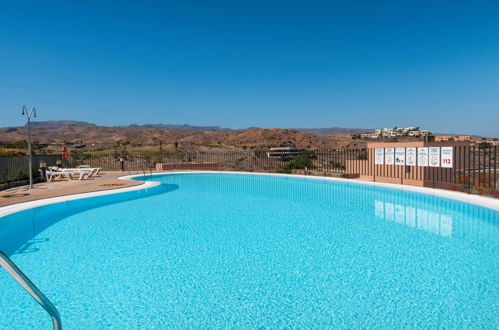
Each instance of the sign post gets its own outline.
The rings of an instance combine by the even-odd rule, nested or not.
[[[405,156],[406,156],[405,152],[405,148],[401,147],[397,148],[395,148],[395,165],[399,165],[403,167],[398,168],[400,169],[400,184],[403,184],[403,179],[405,176]]]
[[[435,176],[436,176],[435,172],[435,168],[440,167],[440,147],[429,147],[429,166],[432,167],[432,188],[436,187],[435,186]]]

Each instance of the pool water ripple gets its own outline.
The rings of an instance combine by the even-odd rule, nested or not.
[[[9,250],[12,258],[54,303],[60,311],[64,327],[74,329],[127,328],[263,328],[443,327],[454,328],[472,327],[493,328],[499,327],[498,300],[499,212],[443,198],[364,185],[272,176],[225,174],[176,174],[150,177],[146,179],[162,182],[163,191],[135,198],[95,203],[99,197],[66,211],[62,207],[46,206],[44,210],[32,211],[0,218],[0,249]],[[4,273],[0,271],[0,328],[50,328],[49,316]]]

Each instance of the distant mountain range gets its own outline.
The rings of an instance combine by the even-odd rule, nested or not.
[[[154,128],[160,128],[176,130],[207,132],[232,131],[236,129],[224,128],[216,125],[210,126],[198,126],[186,124],[178,125],[180,124],[168,124],[160,123],[158,124],[143,124],[145,125],[132,124],[125,126],[119,126],[117,127],[132,128],[143,128],[147,129]],[[290,128],[293,130],[319,135],[353,134],[357,134],[369,132],[373,132],[375,129],[353,128],[331,127],[332,128]],[[61,121],[48,121],[32,122],[33,127],[54,129],[64,127],[77,127],[95,125],[91,123],[80,121],[75,121],[63,120]],[[246,129],[258,129],[258,127],[250,127]]]
[[[67,127],[82,127],[86,126],[107,127],[123,128],[146,129],[162,129],[188,131],[205,132],[220,132],[237,131],[259,129],[259,127],[249,127],[245,129],[238,129],[224,128],[216,125],[208,126],[198,126],[186,124],[166,124],[162,123],[156,124],[146,124],[142,125],[134,124],[118,126],[104,126],[82,121],[61,120],[59,121],[31,121],[32,127],[48,129],[55,129]],[[367,133],[374,132],[374,128],[353,128],[331,127],[329,128],[275,128],[278,129],[288,129],[296,131],[318,135],[328,136],[329,135],[341,135]],[[468,135],[470,134],[456,133],[431,132],[434,136],[444,135]],[[16,127],[0,127],[0,133],[3,128],[4,133],[6,128],[10,131],[15,131]],[[481,136],[475,135],[471,136],[475,138],[480,138]]]
[[[76,127],[87,126],[91,125],[95,126],[96,125],[91,123],[80,121],[61,120],[59,121],[32,121],[31,123],[32,127],[46,128],[50,129],[51,128],[55,129],[63,127]]]
[[[186,124],[181,125],[173,124],[164,124],[160,123],[162,124],[146,124],[142,125],[132,124],[127,126],[123,126],[123,127],[146,128],[158,128],[175,129],[179,130],[198,131],[210,131],[214,132],[223,131],[229,131],[233,129],[227,128],[222,128],[219,126],[194,126]]]
[[[259,128],[235,129],[223,128],[219,126],[203,126],[164,124],[155,124],[119,126],[101,126],[86,122],[65,120],[63,121],[54,121],[32,122],[32,132],[33,140],[45,144],[57,144],[69,142],[86,144],[87,147],[104,148],[113,147],[117,143],[128,142],[131,146],[141,148],[159,148],[172,149],[178,146],[182,150],[208,150],[230,148],[264,148],[278,146],[296,146],[302,148],[322,148],[357,147],[367,144],[366,140],[352,140],[352,134],[356,134],[373,131],[372,129],[331,127],[332,128],[297,128],[293,129],[277,128]],[[0,142],[14,142],[27,139],[27,126],[0,128]]]
[[[46,121],[46,122],[32,122],[32,132],[33,140],[42,144],[83,143],[89,148],[111,148],[118,143],[128,142],[131,147],[138,148],[154,148],[173,149],[178,148],[182,150],[207,150],[233,148],[264,148],[280,146],[296,146],[302,148],[325,148],[354,147],[366,143],[358,140],[352,140],[350,134],[335,134],[347,132],[356,132],[360,129],[353,130],[340,128],[317,129],[318,133],[334,135],[320,135],[312,133],[315,129],[304,131],[297,129],[266,128],[230,129],[217,126],[202,126],[163,124],[155,124],[119,126],[102,126],[80,121]],[[25,140],[27,136],[27,126],[0,128],[0,142],[13,142]]]

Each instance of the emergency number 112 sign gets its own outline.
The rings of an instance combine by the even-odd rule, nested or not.
[[[452,168],[453,166],[453,147],[441,147],[441,167],[444,168]]]

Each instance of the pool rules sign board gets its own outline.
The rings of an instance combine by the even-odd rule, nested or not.
[[[395,151],[395,149],[393,148],[386,148],[385,151],[385,164],[388,165],[394,165]]]
[[[413,147],[409,147],[411,148],[406,148],[406,165],[409,166],[416,166],[416,161],[417,149]]]
[[[418,155],[417,160],[417,164],[418,166],[427,167],[429,163],[428,160],[428,147],[418,147],[417,150]]]
[[[398,165],[405,165],[406,148],[396,148],[395,151],[395,164]]]
[[[439,165],[443,168],[452,168],[453,166],[453,147],[441,147],[441,165]]]
[[[440,167],[440,147],[429,147],[429,166],[432,167]]]
[[[404,165],[409,166],[432,167],[453,168],[454,159],[453,158],[453,147],[410,147],[406,148],[375,148],[375,165]]]
[[[383,165],[384,163],[384,148],[376,148],[375,151],[375,164],[378,165]]]

